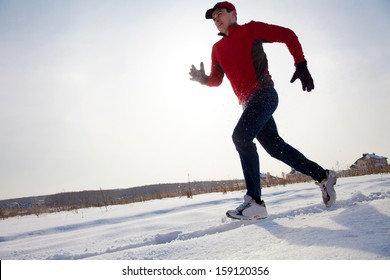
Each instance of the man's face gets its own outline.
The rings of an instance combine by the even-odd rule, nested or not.
[[[229,12],[224,8],[220,8],[222,9],[217,9],[213,12],[212,17],[217,28],[220,32],[225,34],[228,35],[228,30],[229,26],[235,23],[236,21],[235,11]]]

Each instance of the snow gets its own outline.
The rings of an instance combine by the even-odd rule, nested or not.
[[[138,203],[97,208],[80,209],[76,211],[17,217],[0,220],[0,260],[202,260],[390,260],[390,173],[357,177],[339,178],[336,188],[338,197],[335,205],[328,209],[322,204],[320,191],[314,183],[304,183],[263,189],[263,196],[270,216],[266,220],[244,222],[225,218],[226,210],[234,208],[242,202],[244,192],[240,191],[225,194],[217,193],[198,195],[190,199],[185,197],[164,199]]]

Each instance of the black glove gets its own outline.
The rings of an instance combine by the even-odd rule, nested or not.
[[[290,82],[293,83],[296,79],[300,79],[302,84],[302,88],[304,92],[305,91],[309,92],[314,89],[314,83],[310,73],[307,67],[307,61],[303,61],[303,62],[298,63],[294,66],[296,66],[296,70],[294,73]]]
[[[206,84],[208,81],[208,76],[205,74],[204,65],[202,61],[200,64],[200,70],[196,69],[194,65],[193,64],[190,70],[189,75],[191,76],[190,80],[195,81],[196,81],[202,84]]]

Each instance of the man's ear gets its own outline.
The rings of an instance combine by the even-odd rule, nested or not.
[[[236,11],[232,11],[234,17],[237,22],[237,12]]]

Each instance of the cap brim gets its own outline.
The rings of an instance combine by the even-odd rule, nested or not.
[[[208,10],[207,11],[205,15],[206,19],[212,19],[212,15],[216,8],[212,8]]]

